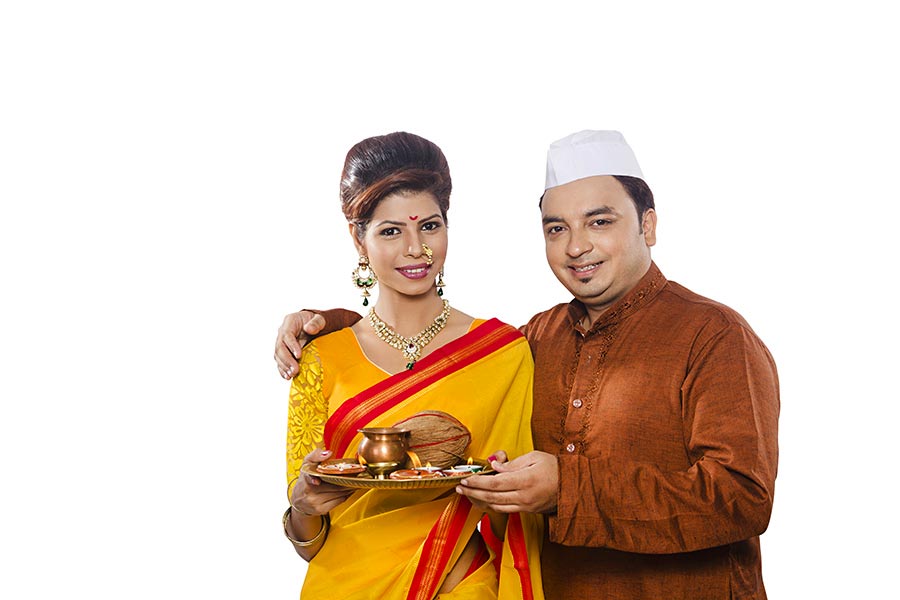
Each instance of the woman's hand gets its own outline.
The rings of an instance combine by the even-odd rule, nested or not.
[[[324,482],[318,477],[301,472],[296,484],[291,492],[290,500],[292,509],[301,515],[310,516],[327,514],[331,510],[345,501],[349,496],[353,494],[354,490],[338,486]],[[317,449],[310,453],[304,458],[303,465],[308,465],[314,468],[318,464],[331,457],[331,451]]]
[[[301,472],[290,494],[290,503],[289,520],[285,521],[285,533],[294,544],[294,548],[298,555],[309,561],[316,555],[327,539],[329,511],[343,502],[352,494],[353,490],[322,482],[320,478]],[[304,458],[303,465],[315,466],[331,456],[331,451],[318,449],[310,453]]]

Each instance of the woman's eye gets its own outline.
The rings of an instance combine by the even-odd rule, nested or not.
[[[390,227],[380,231],[380,235],[387,237],[398,235],[400,233],[399,228],[395,227]]]
[[[436,221],[430,221],[423,224],[421,228],[423,231],[432,231],[440,228],[440,223]]]

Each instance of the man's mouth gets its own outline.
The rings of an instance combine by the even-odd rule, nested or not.
[[[569,268],[577,275],[582,275],[589,274],[595,271],[603,262],[597,262],[583,265],[570,265]]]

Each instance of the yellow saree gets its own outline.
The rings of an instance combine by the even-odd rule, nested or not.
[[[470,331],[417,362],[414,370],[390,375],[367,360],[349,328],[316,339],[304,349],[290,393],[286,475],[290,483],[298,476],[303,457],[320,444],[334,451],[334,456],[354,456],[361,437],[358,428],[390,425],[428,409],[451,413],[471,430],[472,440],[467,453],[474,458],[486,458],[493,450],[506,449],[511,458],[532,450],[531,426],[533,362],[527,342],[517,330],[495,319],[475,322]],[[331,528],[324,546],[310,562],[300,598],[375,598],[392,600],[543,599],[538,555],[544,522],[539,515],[511,514],[500,553],[473,571],[451,592],[437,596],[437,591],[484,515],[451,488],[403,490],[359,490],[331,513]]]

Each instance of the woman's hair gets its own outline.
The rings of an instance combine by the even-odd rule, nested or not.
[[[386,135],[370,137],[354,145],[347,154],[342,174],[340,192],[343,213],[348,221],[357,225],[359,238],[361,239],[378,203],[390,194],[398,192],[430,192],[436,199],[443,218],[446,223],[452,185],[448,163],[441,149],[435,144],[419,136],[404,132],[397,132]]]

